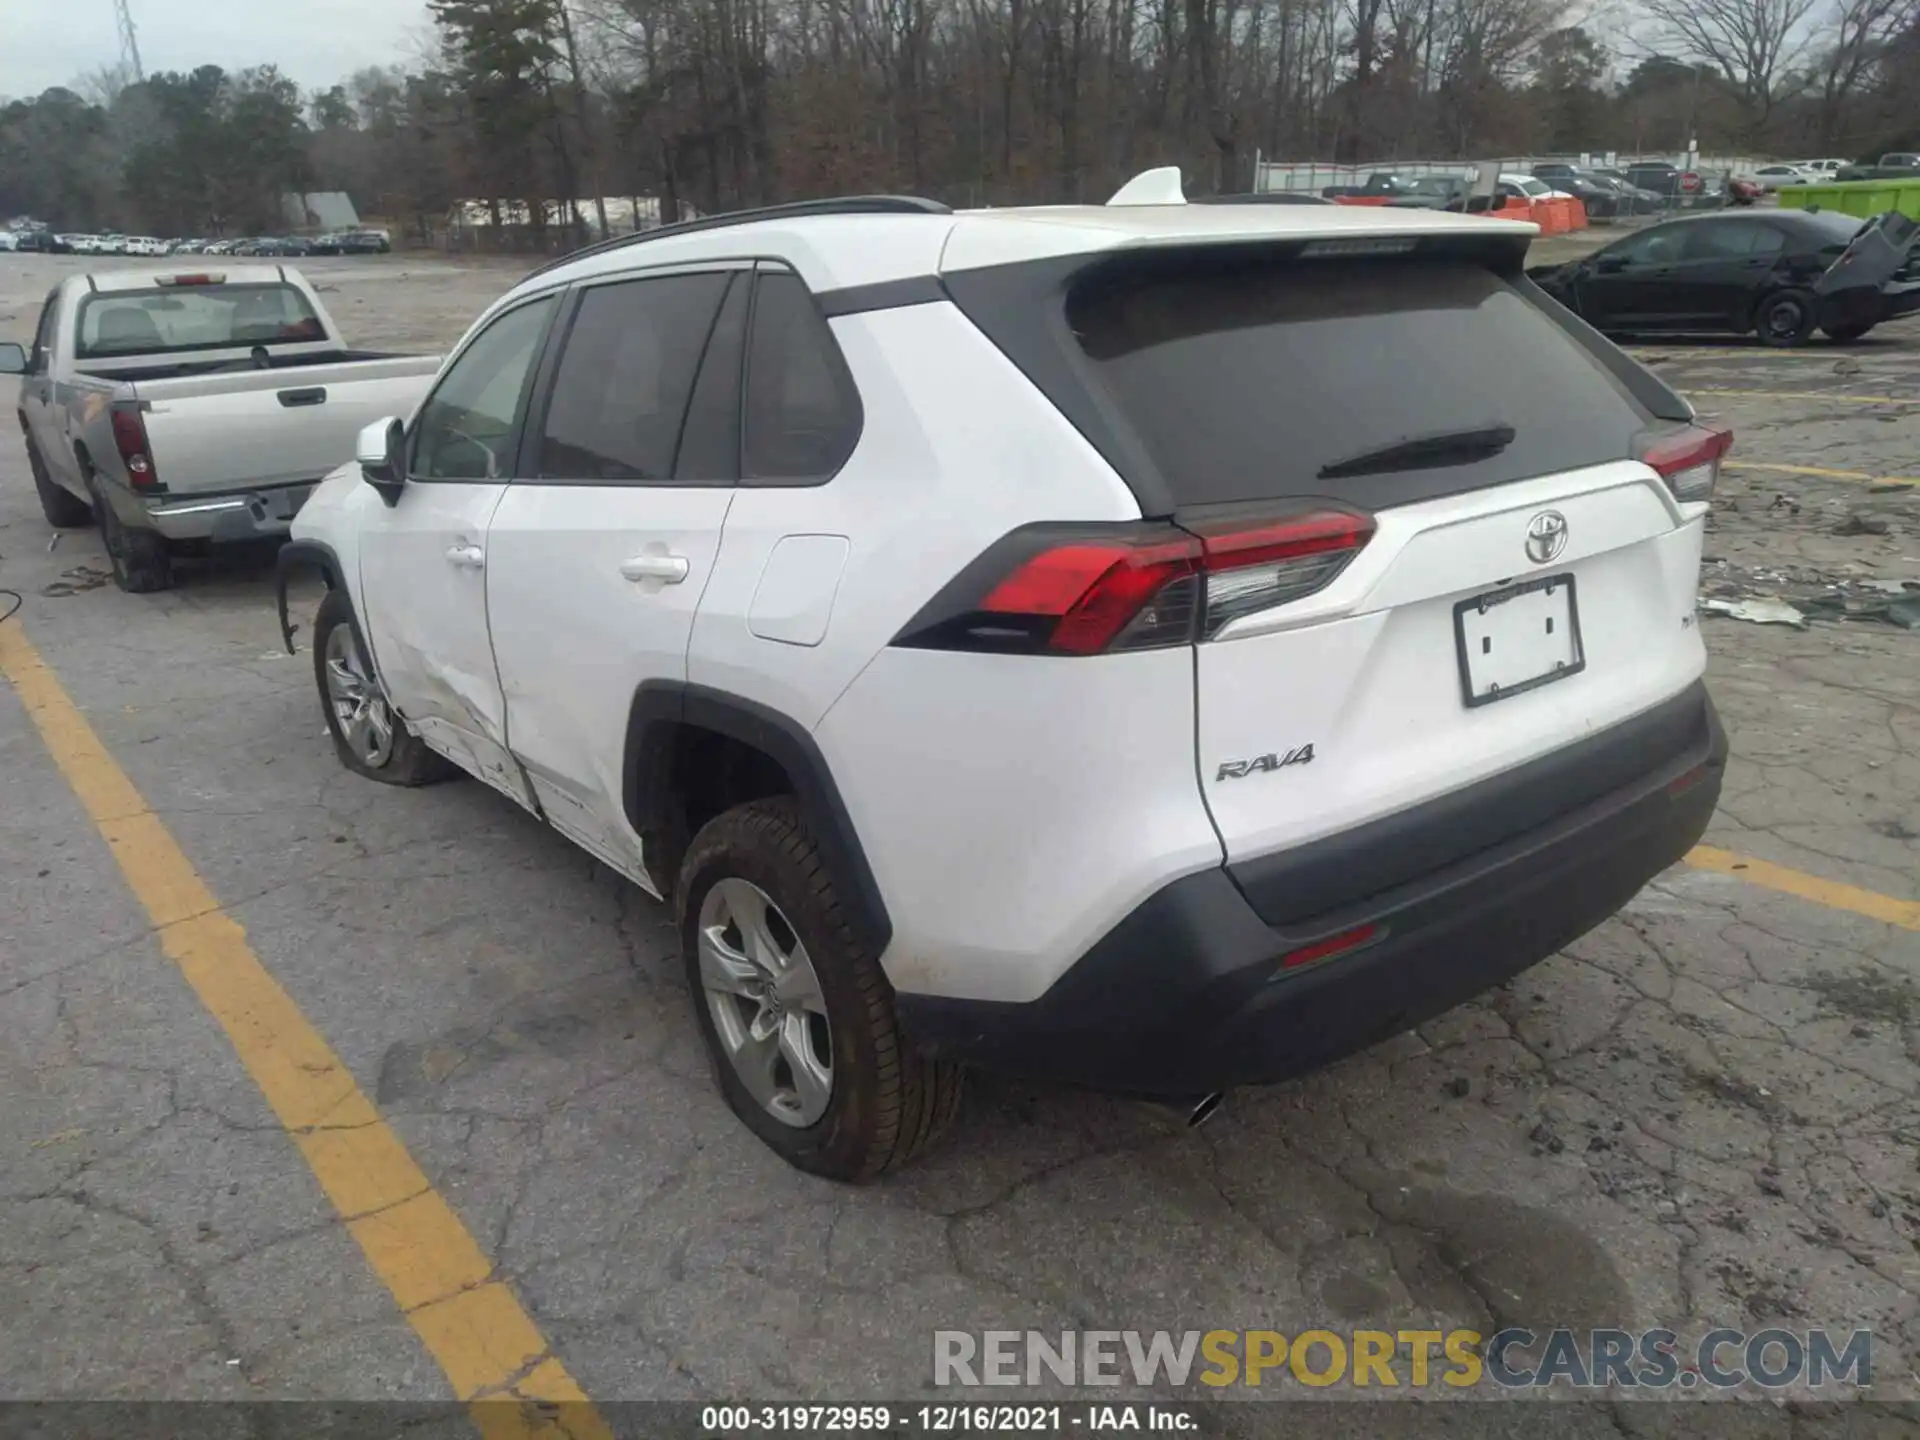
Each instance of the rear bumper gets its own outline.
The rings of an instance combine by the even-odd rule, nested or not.
[[[1036,1001],[1021,1004],[902,994],[897,1001],[902,1023],[921,1050],[997,1069],[1148,1097],[1191,1097],[1234,1086],[1271,1083],[1310,1071],[1433,1017],[1549,956],[1615,913],[1651,878],[1681,858],[1703,834],[1718,798],[1728,743],[1703,684],[1660,709],[1685,709],[1691,716],[1678,747],[1647,755],[1644,769],[1611,789],[1462,859],[1298,922],[1269,926],[1224,867],[1173,882],[1142,903]],[[1281,956],[1367,925],[1377,937],[1364,947],[1293,973],[1281,970]],[[1565,751],[1568,766],[1581,766],[1585,742]]]
[[[220,543],[286,536],[298,511],[318,482],[314,481],[225,494],[165,496],[142,501],[143,514],[138,522],[171,541],[203,540]]]

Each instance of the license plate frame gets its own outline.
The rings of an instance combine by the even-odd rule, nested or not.
[[[1480,708],[1577,675],[1587,667],[1579,610],[1576,580],[1572,573],[1562,573],[1506,585],[1456,603],[1454,610],[1456,657],[1464,706],[1470,709]],[[1563,586],[1565,590],[1572,660],[1507,687],[1496,684],[1483,693],[1475,693],[1465,620],[1469,613],[1483,613],[1519,598],[1544,591],[1550,594]]]

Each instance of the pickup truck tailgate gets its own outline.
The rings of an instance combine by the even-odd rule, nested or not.
[[[382,417],[411,414],[439,369],[438,357],[407,357],[226,373],[137,383],[156,471],[170,494],[208,493],[315,481],[351,457],[358,431]]]

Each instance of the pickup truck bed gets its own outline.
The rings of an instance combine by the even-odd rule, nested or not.
[[[315,482],[351,454],[352,439],[369,423],[395,413],[399,386],[418,393],[439,367],[437,357],[396,357],[347,360],[131,381],[86,375],[75,380],[76,392],[102,385],[117,395],[129,387],[142,412],[154,462],[169,494],[184,490],[198,496]],[[156,515],[156,528],[171,538],[191,538],[196,526],[179,527]]]

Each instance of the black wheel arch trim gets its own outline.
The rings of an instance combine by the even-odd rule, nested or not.
[[[294,644],[295,625],[289,617],[287,592],[291,576],[306,569],[319,572],[330,591],[341,596],[361,652],[378,675],[378,662],[360,619],[343,566],[336,551],[324,541],[297,539],[284,542],[276,557],[275,582],[276,611],[283,642],[289,654],[297,653]]]
[[[623,762],[623,794],[630,824],[642,837],[660,836],[674,814],[666,767],[647,762],[662,751],[654,741],[665,726],[688,726],[714,732],[758,749],[780,765],[792,782],[803,815],[827,859],[854,924],[877,960],[891,941],[892,926],[881,892],[825,757],[807,729],[782,712],[729,692],[681,681],[651,680],[641,683],[632,701]],[[653,875],[663,895],[671,895],[675,876]]]

